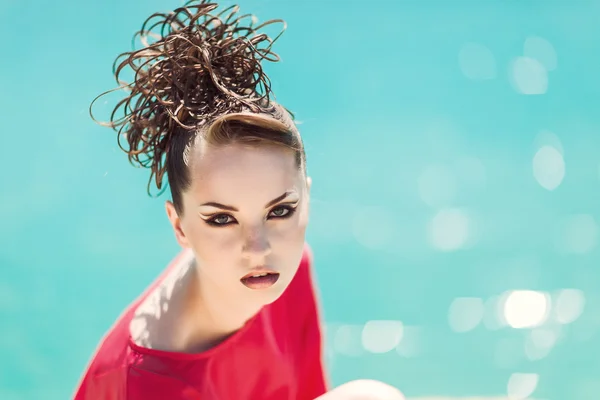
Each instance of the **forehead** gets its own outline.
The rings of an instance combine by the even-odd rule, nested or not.
[[[194,151],[193,160],[190,170],[192,181],[192,191],[199,195],[224,196],[231,197],[235,193],[237,198],[253,193],[261,193],[266,197],[280,194],[284,191],[295,188],[299,191],[302,175],[295,161],[295,156],[292,150],[273,145],[255,145],[233,144],[217,146],[203,144],[198,145]]]

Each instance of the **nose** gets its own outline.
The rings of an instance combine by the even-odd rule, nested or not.
[[[263,227],[250,229],[245,233],[242,251],[244,257],[250,259],[255,259],[259,262],[271,253],[271,248],[266,231]]]

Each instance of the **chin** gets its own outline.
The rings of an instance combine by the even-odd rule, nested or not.
[[[251,290],[250,294],[254,299],[254,304],[258,303],[260,307],[269,305],[273,303],[278,300],[285,291],[288,285],[282,282],[278,282],[270,288],[259,290]]]
[[[272,293],[266,296],[265,295],[265,300],[263,305],[265,306],[269,305],[273,303],[279,299],[283,293],[283,291],[282,290],[278,290],[276,293]]]
[[[280,284],[282,285],[276,285],[269,290],[264,293],[264,297],[265,304],[263,305],[268,305],[276,301],[282,296],[285,291],[287,287],[287,285],[286,285]]]

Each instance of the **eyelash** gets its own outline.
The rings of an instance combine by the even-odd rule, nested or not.
[[[230,225],[235,222],[234,218],[228,214],[217,214],[205,221],[209,225],[217,227],[222,227]],[[285,205],[280,205],[282,206],[275,207],[270,213],[274,212],[272,211],[283,209],[288,211],[284,216],[276,216],[268,218],[270,219],[287,219],[291,217],[295,212],[296,208],[291,206]],[[224,216],[229,217],[230,221],[226,223],[219,223],[215,222],[216,219]]]

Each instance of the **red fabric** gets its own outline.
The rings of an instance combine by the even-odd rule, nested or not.
[[[297,273],[287,289],[278,300],[265,307],[239,331],[211,350],[197,354],[174,353],[140,348],[132,342],[129,332],[129,324],[137,306],[166,275],[169,268],[149,288],[145,293],[128,308],[104,338],[90,364],[75,395],[74,400],[163,400],[167,399],[194,400],[253,400],[312,400],[327,391],[322,362],[322,341],[319,312],[311,272],[312,258],[310,248],[306,247]]]

